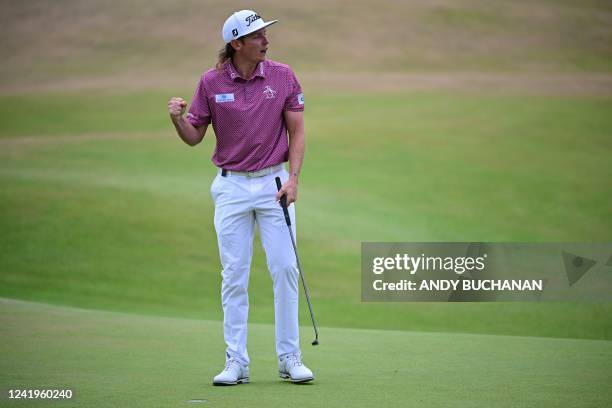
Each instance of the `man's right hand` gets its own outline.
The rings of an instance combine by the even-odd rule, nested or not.
[[[170,115],[172,119],[177,119],[181,117],[185,112],[187,104],[183,98],[177,97],[172,97],[168,103],[168,110]]]

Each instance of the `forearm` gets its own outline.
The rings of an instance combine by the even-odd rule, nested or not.
[[[304,156],[305,146],[305,134],[304,127],[303,112],[299,111],[285,111],[284,116],[289,136],[289,179],[283,185],[276,196],[277,202],[285,193],[287,197],[287,204],[293,203],[297,198],[297,190],[298,180],[300,173]]]
[[[191,146],[195,146],[202,141],[206,127],[202,128],[197,128],[192,125],[184,116],[171,116],[172,122],[180,138],[187,144]]]
[[[289,149],[289,170],[290,178],[294,179],[297,183],[301,169],[303,161],[305,149],[305,133],[303,129],[296,130],[293,134],[290,134]]]

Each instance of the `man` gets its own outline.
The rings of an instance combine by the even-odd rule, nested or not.
[[[187,116],[183,116],[187,104],[182,98],[172,97],[168,104],[170,116],[180,138],[191,147],[201,142],[209,124],[213,125],[217,141],[212,161],[219,169],[211,187],[215,210],[214,220],[222,266],[222,305],[224,313],[224,337],[226,344],[226,367],[213,380],[213,385],[231,385],[249,382],[249,357],[247,351],[248,284],[255,224],[259,227],[260,235],[273,283],[275,311],[275,334],[280,376],[295,382],[306,382],[314,379],[312,372],[301,361],[298,320],[298,271],[282,210],[278,202],[282,195],[286,195],[288,205],[296,201],[299,176],[302,164],[305,142],[303,114],[304,102],[301,86],[289,66],[265,59],[269,44],[265,28],[278,20],[266,22],[254,11],[242,10],[231,15],[225,22],[221,33],[226,46],[220,52],[217,66],[202,75]],[[280,177],[283,182],[281,190],[277,192],[275,177]],[[295,210],[293,204],[289,208],[291,218],[295,221]],[[289,161],[289,174],[284,167],[285,161]]]

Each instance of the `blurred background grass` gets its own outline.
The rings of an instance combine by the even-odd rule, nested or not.
[[[185,1],[178,4],[156,1],[110,1],[2,2],[0,17],[0,158],[0,296],[84,307],[160,315],[220,319],[220,271],[208,189],[215,170],[209,160],[215,143],[212,131],[196,149],[180,143],[166,115],[166,100],[173,95],[190,98],[200,73],[214,64],[222,21],[236,8],[256,8],[266,19],[277,18],[281,21],[270,30],[271,58],[292,64],[306,91],[307,154],[300,186],[298,233],[301,255],[320,325],[331,326],[611,339],[610,303],[373,304],[360,302],[360,241],[610,241],[612,237],[612,170],[608,162],[612,148],[612,65],[612,8],[609,2],[536,1],[532,2],[488,1],[372,2],[239,2]],[[258,244],[251,276],[251,322],[272,322],[272,286]],[[302,323],[309,318],[303,307]]]

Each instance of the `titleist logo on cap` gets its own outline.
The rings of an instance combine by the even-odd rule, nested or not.
[[[261,17],[257,14],[253,14],[251,15],[246,17],[245,20],[247,23],[246,27],[250,26],[250,24],[259,19],[261,19]]]
[[[223,40],[228,43],[234,39],[241,37],[262,29],[277,22],[276,20],[265,22],[261,16],[256,11],[250,10],[241,10],[234,13],[227,18],[223,26],[222,33]]]

